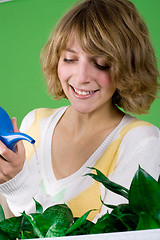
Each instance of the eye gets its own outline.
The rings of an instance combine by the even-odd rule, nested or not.
[[[69,63],[71,63],[75,61],[74,59],[64,58],[63,61]]]
[[[100,70],[105,71],[110,69],[110,66],[108,65],[101,65],[95,62],[94,65],[95,63],[96,68],[98,68]]]

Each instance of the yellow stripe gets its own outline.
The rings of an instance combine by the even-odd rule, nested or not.
[[[68,205],[72,210],[74,216],[79,217],[81,216],[86,212],[91,209],[98,209],[98,211],[94,211],[90,213],[87,219],[91,221],[94,219],[97,214],[101,211],[102,205],[100,198],[101,192],[100,187],[100,183],[94,181],[92,185],[91,185],[69,201],[68,200]],[[122,128],[118,138],[110,144],[102,156],[99,158],[94,167],[101,171],[107,176],[112,173],[113,173],[116,167],[117,161],[119,154],[119,147],[124,136],[127,132],[137,127],[144,126],[151,126],[151,124],[137,119],[134,119]]]
[[[35,147],[34,147],[27,141],[23,141],[25,147],[26,153],[26,157],[28,162],[29,162],[31,158],[35,151],[35,148],[37,149],[40,144],[41,140],[40,133],[40,120],[53,114],[57,109],[41,108],[35,110],[35,117],[34,121],[31,126],[30,126],[26,132],[26,134],[27,134],[32,137],[32,138],[36,140],[35,144],[34,145]]]

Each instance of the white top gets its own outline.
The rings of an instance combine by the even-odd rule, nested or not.
[[[138,120],[127,114],[123,118],[119,124],[95,151],[81,168],[71,175],[63,179],[57,180],[52,169],[51,152],[51,145],[53,132],[56,125],[59,120],[63,115],[67,107],[66,106],[59,109],[54,112],[48,109],[42,109],[34,110],[27,115],[24,119],[21,126],[21,132],[32,134],[36,141],[36,153],[30,143],[29,146],[30,150],[26,148],[26,152],[32,152],[26,162],[22,171],[9,181],[0,185],[0,191],[6,198],[12,212],[17,215],[25,210],[28,213],[36,211],[33,197],[43,205],[44,209],[56,203],[65,203],[69,205],[75,214],[81,214],[88,210],[92,209],[91,199],[95,197],[90,194],[93,191],[96,196],[96,190],[90,190],[93,185],[94,181],[90,176],[83,176],[92,171],[87,167],[96,167],[101,170],[107,175],[110,180],[129,188],[132,179],[139,165],[155,178],[158,179],[160,172],[160,133],[159,129],[151,124]],[[103,200],[109,204],[119,204],[127,201],[125,199],[111,192],[100,185],[100,193]],[[90,219],[95,221],[98,217],[102,215],[108,210],[103,205],[97,216],[93,215]],[[88,206],[83,209],[82,200],[87,197]],[[82,209],[76,212],[76,208]],[[99,192],[96,197],[100,198]],[[129,125],[132,121],[134,124]]]

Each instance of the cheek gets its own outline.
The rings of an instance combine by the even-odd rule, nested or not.
[[[70,80],[73,76],[74,72],[73,74],[73,67],[66,64],[62,62],[59,62],[57,70],[58,77],[60,81],[63,88],[66,87],[66,83],[68,86],[68,84]]]
[[[64,73],[63,68],[60,62],[59,61],[58,66],[57,73],[60,80],[61,82],[64,77]]]
[[[113,86],[114,85],[109,74],[103,73],[99,75],[98,81],[99,85],[105,88],[106,87]]]
[[[61,83],[62,84],[66,82],[68,82],[68,80],[69,80],[71,76],[70,77],[71,73],[69,72],[71,72],[69,68],[65,66],[67,65],[64,65],[66,64],[60,63],[59,62],[57,72],[59,79]]]

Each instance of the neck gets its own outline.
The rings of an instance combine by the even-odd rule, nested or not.
[[[83,113],[77,112],[72,106],[68,109],[68,113],[66,116],[68,120],[69,118],[70,125],[71,126],[70,131],[76,136],[84,136],[86,133],[94,130],[94,131],[108,128],[117,122],[119,123],[124,115],[116,106],[111,105],[108,107],[104,106],[102,106],[95,111],[90,113]],[[68,118],[67,116],[68,114]]]

